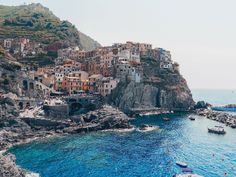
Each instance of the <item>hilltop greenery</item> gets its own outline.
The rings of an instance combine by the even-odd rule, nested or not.
[[[101,45],[89,37],[82,33],[78,31],[74,25],[67,21],[62,21],[51,12],[48,8],[44,7],[40,4],[29,4],[31,5],[11,6],[6,6],[0,5],[0,38],[4,38],[27,37],[34,41],[39,42],[43,44],[52,44],[56,42],[61,42],[65,43],[69,45],[78,45],[84,49],[89,50]]]

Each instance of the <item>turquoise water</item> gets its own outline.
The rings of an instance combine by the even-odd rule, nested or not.
[[[215,122],[204,118],[199,118],[194,121],[187,120],[187,115],[173,115],[170,122],[163,121],[160,116],[155,116],[135,119],[134,124],[138,126],[142,123],[146,123],[160,126],[161,130],[143,133],[139,132],[122,133],[110,132],[100,132],[76,135],[39,141],[30,144],[14,147],[9,151],[16,155],[18,164],[27,169],[40,173],[42,177],[85,177],[89,176],[108,177],[113,177],[117,176],[124,177],[140,176],[157,177],[170,177],[177,173],[181,173],[181,168],[175,165],[176,160],[184,161],[189,164],[189,167],[193,169],[195,173],[208,177],[222,177],[226,171],[228,177],[236,177],[236,130],[226,127],[227,135],[221,135],[209,134],[206,127],[219,124]]]
[[[230,104],[236,104],[236,90],[216,90],[198,89],[193,89],[192,91],[193,97],[195,101],[201,101],[203,100],[210,103],[211,104],[215,106],[218,106]]]

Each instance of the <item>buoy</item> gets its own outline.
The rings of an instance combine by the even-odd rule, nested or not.
[[[227,175],[227,172],[226,172],[223,174]]]

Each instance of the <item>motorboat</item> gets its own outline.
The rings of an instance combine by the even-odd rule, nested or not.
[[[184,173],[193,173],[193,170],[190,168],[183,168],[182,171]]]
[[[196,119],[195,117],[191,116],[188,117],[188,118],[193,121]]]
[[[161,119],[165,120],[163,121],[170,121],[170,118],[165,117]]]
[[[185,163],[181,161],[176,161],[176,165],[177,165],[183,168],[187,168],[188,165]]]
[[[227,132],[225,131],[223,126],[214,126],[216,127],[208,128],[208,132],[211,133],[220,134],[224,134]]]
[[[189,173],[191,174],[177,174],[172,176],[175,177],[204,177],[196,174],[193,174]]]
[[[142,132],[146,132],[156,130],[160,128],[157,126],[150,125],[144,124],[143,124],[141,125],[140,126],[137,130],[137,131]]]

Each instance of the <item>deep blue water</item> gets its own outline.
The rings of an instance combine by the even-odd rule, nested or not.
[[[142,123],[146,123],[160,126],[161,130],[143,133],[139,132],[122,133],[110,132],[100,132],[76,135],[39,141],[30,144],[14,147],[9,151],[16,155],[18,164],[27,169],[40,173],[42,177],[82,177],[93,176],[106,177],[125,176],[123,177],[141,176],[170,177],[176,173],[180,173],[181,169],[175,165],[176,160],[186,161],[195,173],[208,177],[220,177],[225,176],[224,173],[228,173],[227,177],[236,177],[236,130],[226,127],[227,135],[221,135],[209,134],[206,127],[216,125],[219,123],[203,118],[199,118],[194,121],[187,119],[187,115],[173,115],[170,122],[163,121],[159,116],[155,116],[136,119],[134,123],[137,126]]]

